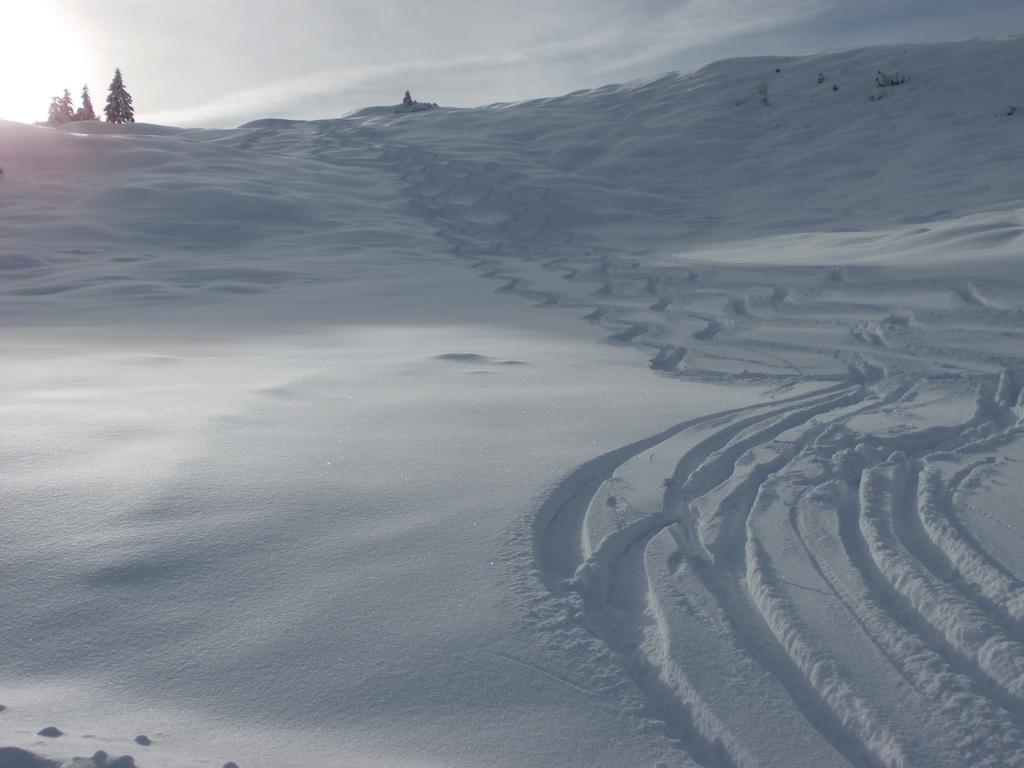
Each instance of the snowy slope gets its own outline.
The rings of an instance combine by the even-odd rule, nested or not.
[[[1024,37],[1003,39],[718,62],[696,71],[525,103],[404,115],[376,107],[334,121],[260,121],[228,131],[92,126],[53,130],[0,122],[0,339],[4,352],[0,570],[6,589],[0,601],[0,742],[57,758],[131,752],[140,765],[323,765],[1024,766],[1024,519],[1020,510],[1024,361],[1024,173]],[[905,75],[900,86],[876,86],[878,71]]]

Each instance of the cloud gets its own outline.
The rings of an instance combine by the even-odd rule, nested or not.
[[[192,125],[213,123],[230,124],[257,116],[282,116],[286,110],[297,110],[296,116],[308,117],[310,111],[326,116],[330,112],[329,105],[343,101],[347,95],[362,92],[379,82],[409,80],[414,76],[421,78],[426,70],[437,76],[448,73],[456,76],[465,71],[511,66],[527,57],[522,54],[509,54],[501,58],[489,57],[455,59],[440,63],[412,61],[368,65],[318,72],[280,80],[261,86],[229,93],[202,104],[150,114],[150,119]],[[402,93],[392,88],[395,103],[401,100]]]
[[[191,125],[231,125],[259,116],[328,116],[372,103],[397,101],[405,87],[427,88],[426,99],[466,105],[552,94],[628,74],[645,64],[676,55],[690,47],[710,45],[735,35],[789,23],[822,12],[822,0],[795,0],[770,6],[750,0],[693,0],[683,3],[654,2],[632,6],[597,0],[586,4],[568,0],[556,11],[541,13],[549,3],[527,0],[518,3],[521,12],[510,18],[481,9],[484,4],[447,0],[429,6],[392,1],[364,4],[351,0],[346,7],[360,9],[360,23],[371,26],[377,49],[376,56],[359,45],[355,50],[363,61],[272,80],[264,85],[215,94],[202,102],[150,113],[148,120]],[[311,35],[309,46],[323,52],[323,36]],[[354,56],[351,47],[346,53],[341,59]]]
[[[824,0],[793,0],[789,2],[766,3],[755,0],[694,0],[681,5],[676,5],[633,29],[623,32],[624,41],[635,52],[604,67],[604,71],[624,70],[646,63],[682,55],[691,50],[710,47],[736,37],[801,23],[827,12],[835,6],[835,2]]]

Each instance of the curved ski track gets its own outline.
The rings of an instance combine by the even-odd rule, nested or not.
[[[1024,766],[1024,578],[994,556],[957,515],[959,486],[997,463],[999,449],[1022,439],[1020,357],[976,342],[993,328],[1015,343],[1022,338],[1020,313],[983,300],[984,286],[958,278],[898,283],[867,269],[765,268],[688,263],[646,265],[637,255],[612,251],[584,224],[572,195],[527,164],[491,164],[454,148],[387,141],[379,154],[402,178],[411,203],[482,277],[541,306],[569,307],[608,331],[608,342],[646,350],[653,371],[681,379],[764,386],[765,403],[683,422],[589,461],[554,486],[509,549],[527,614],[564,682],[610,702],[668,745],[667,762],[711,768],[859,766]],[[890,294],[944,291],[958,301],[928,309],[866,301],[880,285]],[[912,417],[930,396],[964,397],[975,401],[959,421]],[[350,129],[349,140],[379,141],[368,126]]]

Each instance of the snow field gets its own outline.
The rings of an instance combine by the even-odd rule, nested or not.
[[[320,122],[264,120],[229,131],[93,127],[74,133],[1,124],[0,309],[4,354],[0,572],[8,589],[3,600],[0,741],[63,759],[104,750],[161,765],[282,764],[772,766],[1024,766],[1021,462],[1024,183],[1017,164],[1024,138],[1008,107],[1024,100],[1021,38],[719,62],[692,72],[512,105],[400,115],[379,108]],[[906,73],[905,85],[876,88],[877,71]],[[66,733],[53,740],[35,734],[51,723]]]

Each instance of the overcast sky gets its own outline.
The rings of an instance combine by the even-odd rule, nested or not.
[[[335,116],[363,106],[397,102],[408,87],[418,99],[461,107],[543,96],[695,66],[724,57],[769,54],[799,54],[830,48],[897,42],[950,40],[1024,32],[1024,0],[504,0],[0,0],[0,25],[6,41],[22,40],[0,63],[6,81],[35,65],[36,78],[0,97],[0,116],[23,120],[44,118],[49,97],[67,85],[76,97],[83,81],[88,81],[100,106],[114,66],[120,67],[135,99],[138,120],[193,126],[231,126],[264,115],[307,118]],[[53,90],[38,94],[38,114],[23,114],[35,89]],[[43,26],[60,27],[40,41]],[[40,61],[24,61],[35,47]],[[54,40],[65,53],[53,57]]]

